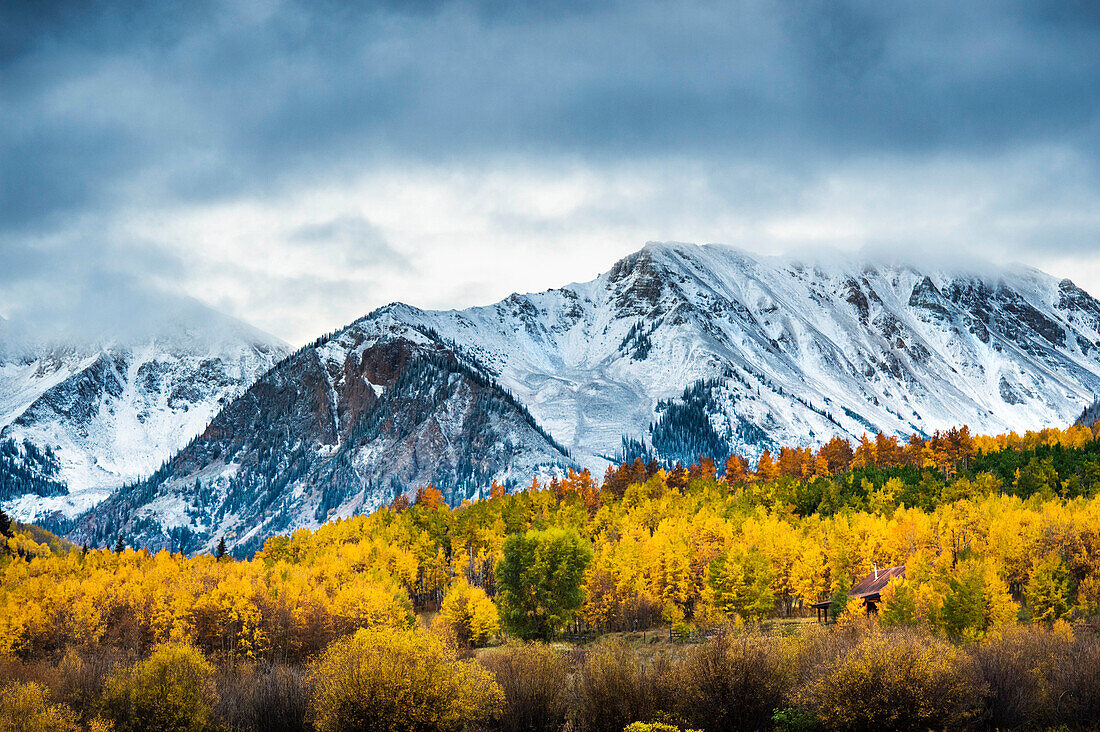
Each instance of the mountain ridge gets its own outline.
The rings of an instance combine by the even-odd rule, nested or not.
[[[209,547],[225,536],[231,548],[256,549],[269,534],[318,525],[331,518],[367,511],[433,482],[452,503],[486,494],[495,479],[512,486],[535,475],[560,473],[574,464],[564,449],[538,426],[524,407],[490,380],[478,364],[452,350],[437,334],[384,318],[358,322],[300,349],[274,367],[217,416],[204,431],[149,479],[123,488],[82,519],[71,535],[84,541],[104,544],[120,532],[147,546],[191,551]]]
[[[166,314],[145,320],[130,333],[113,333],[69,341],[57,336],[20,333],[6,320],[0,361],[0,441],[12,459],[5,463],[4,474],[9,477],[27,469],[14,456],[30,444],[47,455],[53,463],[32,460],[39,478],[52,481],[63,487],[44,498],[41,488],[19,495],[19,484],[35,479],[33,474],[8,482],[0,499],[11,513],[26,521],[52,511],[70,517],[92,506],[120,484],[149,474],[204,428],[217,412],[290,350],[284,342],[249,325],[187,299],[165,303]]]
[[[815,263],[793,258],[761,257],[720,245],[649,243],[592,280],[461,310],[431,311],[396,302],[386,305],[305,347],[277,367],[310,386],[316,406],[299,442],[271,443],[272,454],[301,457],[302,474],[278,486],[253,457],[234,465],[203,461],[198,447],[156,486],[156,498],[99,525],[94,512],[84,522],[101,542],[117,528],[163,543],[173,529],[189,531],[192,550],[212,544],[219,534],[245,532],[253,544],[261,535],[371,509],[428,482],[439,482],[453,503],[476,497],[497,477],[515,484],[544,472],[582,466],[596,473],[632,452],[655,453],[665,461],[691,461],[705,448],[717,461],[734,452],[751,457],[776,444],[817,446],[836,434],[853,440],[865,432],[928,434],[964,423],[988,433],[1070,423],[1100,390],[1100,303],[1068,281],[1029,268],[931,269],[837,258]],[[203,501],[239,501],[259,495],[239,487],[249,481],[278,493],[270,499],[285,506],[275,524],[270,514],[226,523],[203,507]],[[507,419],[473,428],[482,394],[471,386],[471,373],[483,374],[493,403],[507,405]],[[199,440],[253,454],[258,450],[229,419]],[[248,424],[304,406],[293,400],[252,405]],[[458,466],[460,456],[480,458],[489,445],[512,445],[478,470]],[[379,406],[396,377],[406,378],[404,399]],[[397,345],[421,359],[410,372],[410,359],[385,355]],[[366,414],[379,423],[343,443]],[[214,499],[193,488],[192,478],[212,480]],[[452,365],[424,365],[429,350]],[[345,466],[377,471],[367,480]],[[322,497],[325,479],[341,487]],[[401,363],[400,376],[385,370],[390,363]],[[416,417],[402,428],[401,409]],[[466,379],[464,391],[442,386]],[[445,413],[450,423],[426,428]],[[404,462],[381,457],[396,450]]]

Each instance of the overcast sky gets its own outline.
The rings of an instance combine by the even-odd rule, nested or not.
[[[649,239],[726,243],[764,254],[817,247],[943,252],[1031,264],[1100,292],[1100,2],[1036,2],[534,2],[62,2],[7,0],[0,5],[0,315],[103,327],[129,308],[154,309],[162,293],[191,295],[297,345],[395,299],[430,308],[465,306],[590,278]]]

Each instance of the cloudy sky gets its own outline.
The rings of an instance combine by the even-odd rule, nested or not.
[[[0,6],[0,315],[103,327],[123,313],[150,309],[174,295],[189,295],[298,344],[394,299],[426,307],[460,307],[589,278],[648,240],[723,242],[764,254],[816,248],[968,254],[998,262],[1021,261],[1074,280],[1100,296],[1100,5],[1092,0],[951,2],[464,2],[62,2],[9,0]]]

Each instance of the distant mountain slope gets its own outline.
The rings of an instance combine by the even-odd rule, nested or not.
[[[123,483],[148,475],[201,431],[216,413],[290,351],[286,343],[188,300],[157,331],[133,339],[85,340],[77,345],[22,341],[7,332],[0,353],[0,436],[0,482],[5,509],[24,520],[55,512],[70,516],[87,509]],[[49,481],[46,486],[34,483],[35,478]]]
[[[207,429],[149,480],[123,489],[84,517],[72,537],[102,545],[121,533],[142,546],[165,546],[189,551],[212,546],[224,535],[231,546],[252,550],[270,535],[303,526],[314,526],[332,517],[372,510],[398,495],[434,482],[453,503],[482,495],[494,479],[504,483],[526,482],[539,473],[563,470],[574,463],[537,425],[526,410],[487,378],[479,364],[459,355],[434,333],[382,316],[359,322],[290,356],[219,414]]]
[[[1026,268],[945,269],[838,259],[818,264],[755,256],[717,245],[649,244],[592,281],[460,311],[425,311],[402,304],[386,306],[294,355],[221,413],[208,430],[151,481],[129,488],[82,520],[76,536],[107,543],[119,529],[153,543],[193,549],[212,545],[223,532],[244,548],[275,532],[373,508],[432,480],[447,490],[450,501],[475,496],[493,479],[525,481],[534,473],[580,464],[601,473],[607,462],[638,453],[655,453],[665,460],[693,460],[702,453],[721,460],[732,450],[755,457],[768,445],[818,445],[837,433],[855,438],[867,431],[928,433],[965,423],[980,432],[997,432],[1068,424],[1100,390],[1100,303],[1074,285]]]

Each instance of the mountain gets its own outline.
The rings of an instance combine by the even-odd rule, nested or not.
[[[255,550],[269,535],[374,508],[432,482],[452,503],[486,494],[493,479],[512,486],[540,474],[560,473],[575,464],[519,403],[491,379],[482,366],[431,330],[411,326],[381,312],[296,352],[273,369],[215,417],[207,429],[148,480],[122,489],[81,520],[74,537],[99,544],[110,543],[119,532],[140,546],[165,546],[186,551],[212,547],[223,535],[230,546]]]
[[[421,311],[398,303],[374,313],[434,330],[483,363],[580,462],[595,469],[622,454],[624,436],[668,459],[694,460],[698,447],[710,445],[753,455],[770,445],[813,445],[839,434],[854,438],[868,431],[928,433],[965,423],[986,432],[1030,429],[1071,422],[1100,389],[1100,303],[1068,280],[1058,280],[1030,268],[930,269],[833,258],[820,264],[757,256],[719,245],[650,244],[593,281],[535,294],[512,296],[495,305],[450,312]]]
[[[209,546],[221,532],[235,532],[238,547],[268,534],[372,508],[433,479],[454,502],[478,495],[492,478],[518,481],[543,470],[575,464],[600,471],[611,461],[653,452],[666,461],[689,461],[704,453],[721,460],[733,450],[753,457],[772,445],[815,445],[837,434],[853,438],[870,431],[929,433],[964,423],[983,433],[1070,423],[1100,390],[1100,303],[1072,283],[1024,267],[929,267],[834,257],[815,262],[759,257],[725,246],[651,243],[591,281],[459,311],[425,311],[399,303],[386,306],[290,358],[219,415],[210,428],[150,481],[126,491],[83,520],[82,536],[105,542],[117,530],[176,546]],[[500,405],[493,418],[469,427],[478,397]]]
[[[24,520],[52,514],[72,517],[95,504],[123,483],[147,476],[204,429],[217,412],[290,351],[286,343],[192,301],[181,301],[154,329],[102,338],[29,337],[5,322],[0,330],[0,498],[6,511]]]

